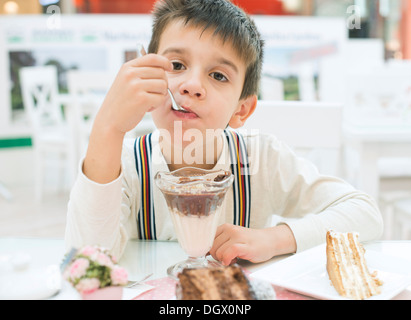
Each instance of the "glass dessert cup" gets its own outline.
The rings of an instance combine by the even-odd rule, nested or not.
[[[219,170],[206,170],[194,168],[185,168],[170,172],[158,172],[155,177],[156,184],[162,192],[166,201],[177,237],[179,244],[188,256],[188,259],[168,268],[167,272],[170,277],[177,279],[177,275],[184,269],[202,268],[220,265],[218,262],[207,259],[206,255],[212,247],[217,229],[222,205],[227,191],[230,187],[234,179],[233,175],[229,171]]]

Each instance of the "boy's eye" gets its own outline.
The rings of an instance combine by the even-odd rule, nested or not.
[[[214,72],[210,74],[212,78],[213,78],[218,81],[225,82],[229,80],[221,73],[218,72]]]
[[[172,62],[173,66],[173,70],[177,71],[182,70],[184,69],[184,65],[182,63],[178,62]]]

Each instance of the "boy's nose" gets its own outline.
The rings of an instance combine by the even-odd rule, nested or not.
[[[192,97],[203,98],[205,97],[206,93],[206,91],[201,80],[201,77],[197,75],[191,74],[180,86],[180,94],[183,95],[188,95]]]

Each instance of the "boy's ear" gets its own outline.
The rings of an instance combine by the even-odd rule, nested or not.
[[[257,105],[257,95],[253,95],[241,100],[240,99],[238,106],[236,110],[232,116],[229,122],[229,126],[234,129],[236,129],[242,127],[246,121],[252,114],[254,112]]]

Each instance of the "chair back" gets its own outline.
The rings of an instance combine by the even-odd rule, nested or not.
[[[53,127],[58,127],[63,125],[63,111],[58,101],[58,81],[57,70],[55,66],[43,66],[39,67],[25,67],[20,69],[20,80],[22,91],[22,96],[25,110],[28,115],[33,128],[33,134],[34,138],[42,129]]]
[[[80,157],[85,151],[87,147],[91,129],[97,113],[111,85],[114,78],[113,75],[106,72],[88,72],[76,70],[72,70],[67,73],[68,91],[69,91],[70,101],[68,113],[68,120]]]
[[[341,166],[342,126],[342,105],[335,103],[313,102],[287,101],[272,101],[262,100],[258,102],[256,110],[253,115],[249,118],[243,128],[249,132],[252,130],[258,130],[258,132],[272,134],[292,148],[297,154],[308,158],[316,164],[322,172],[337,175],[342,175],[340,164]]]
[[[347,107],[345,113],[346,121],[354,125],[362,126],[409,126],[411,123],[411,118],[409,114],[411,107],[411,64],[403,63],[403,65],[391,63],[380,67],[352,70],[347,74],[346,83],[347,90],[345,103]]]

